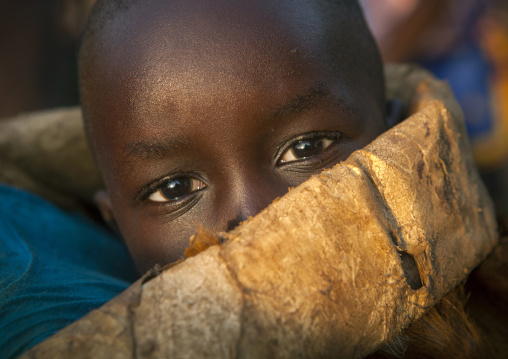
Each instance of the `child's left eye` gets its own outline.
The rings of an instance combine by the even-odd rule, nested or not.
[[[290,148],[285,151],[280,158],[279,163],[282,164],[296,161],[312,157],[317,155],[321,153],[332,144],[334,143],[334,140],[327,138],[323,138],[318,137],[314,138],[304,139],[299,140],[293,144]]]
[[[150,200],[156,202],[169,202],[176,201],[192,193],[192,192],[206,188],[206,184],[200,180],[190,177],[180,177],[167,180],[154,192],[147,198]]]

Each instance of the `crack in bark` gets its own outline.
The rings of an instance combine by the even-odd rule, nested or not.
[[[240,331],[236,345],[236,349],[235,358],[239,358],[241,343],[245,333],[244,323],[245,323],[244,317],[245,313],[245,303],[246,301],[245,296],[245,292],[246,288],[244,288],[237,276],[235,272],[231,269],[228,263],[223,256],[222,252],[222,248],[218,253],[218,257],[220,258],[230,275],[230,276],[237,285],[237,287],[240,291],[242,303],[241,304],[241,311],[239,316],[240,322]]]
[[[369,186],[370,191],[375,198],[376,203],[381,203],[386,217],[389,232],[387,233],[396,249],[399,257],[406,281],[412,290],[417,290],[423,287],[423,283],[421,278],[421,274],[417,263],[413,255],[409,253],[405,250],[405,246],[398,232],[399,226],[396,218],[386,200],[380,190],[381,184],[376,184],[376,181],[372,173],[362,164],[358,164],[359,167],[365,175],[366,179],[370,185]]]
[[[130,302],[127,306],[127,318],[129,325],[129,330],[132,341],[132,358],[139,359],[138,352],[138,345],[135,330],[136,317],[135,312],[136,308],[140,306],[142,299],[141,299],[143,292],[143,284],[144,282],[142,278],[139,283],[139,293],[135,301]]]

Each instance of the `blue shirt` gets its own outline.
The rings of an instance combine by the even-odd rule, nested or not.
[[[26,350],[103,304],[127,288],[136,278],[135,270],[124,244],[104,228],[90,220],[77,214],[69,213],[44,200],[26,192],[0,185],[0,358],[12,358],[22,354]]]

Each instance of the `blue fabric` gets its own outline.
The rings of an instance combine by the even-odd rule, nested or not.
[[[473,139],[489,134],[494,130],[490,102],[489,79],[492,70],[490,65],[483,55],[480,49],[471,43],[469,43],[460,48],[451,55],[431,61],[420,61],[420,64],[432,72],[439,78],[446,80],[451,87],[457,99],[463,110],[465,118],[468,135]]]
[[[0,185],[0,358],[14,358],[44,339],[103,304],[127,288],[136,278],[135,270],[128,253],[122,242],[100,226],[77,214],[70,214],[44,200],[25,192]]]

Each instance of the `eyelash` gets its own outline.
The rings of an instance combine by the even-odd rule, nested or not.
[[[208,187],[205,181],[201,180],[199,175],[191,173],[177,173],[171,176],[161,178],[149,184],[141,189],[136,199],[142,201],[149,201],[154,204],[159,205],[176,204],[181,202],[190,197],[192,193],[199,192]],[[276,153],[275,160],[276,166],[281,167],[300,164],[314,160],[322,153],[326,151],[329,147],[343,138],[343,134],[339,132],[320,132],[311,132],[300,136],[291,140]],[[150,200],[150,196],[160,191],[164,185],[179,178],[188,178],[199,181],[204,185],[188,194],[174,200],[160,201]],[[319,139],[332,141],[332,143],[325,147],[322,152],[308,157],[294,160],[295,161],[282,162],[282,157],[297,144],[302,141],[308,140],[310,141]]]
[[[143,201],[147,201],[151,195],[155,193],[161,189],[163,185],[171,181],[179,178],[186,177],[196,179],[200,181],[205,185],[197,191],[204,189],[208,186],[205,181],[199,179],[200,177],[195,174],[191,173],[176,173],[176,174],[158,179],[142,188],[138,195],[136,196],[136,200]],[[180,199],[174,200],[168,200],[167,202],[163,202],[151,201],[151,202],[164,204],[165,203],[174,203],[179,202],[189,196],[185,196]]]
[[[278,167],[288,166],[288,165],[300,163],[311,160],[315,157],[319,156],[319,154],[305,158],[299,159],[295,161],[287,162],[282,162],[282,157],[289,151],[297,144],[301,141],[322,139],[323,140],[327,139],[333,141],[330,145],[323,149],[322,153],[326,151],[328,147],[336,143],[344,138],[343,133],[334,131],[333,132],[315,131],[300,136],[296,138],[291,140],[277,152],[275,162]]]

